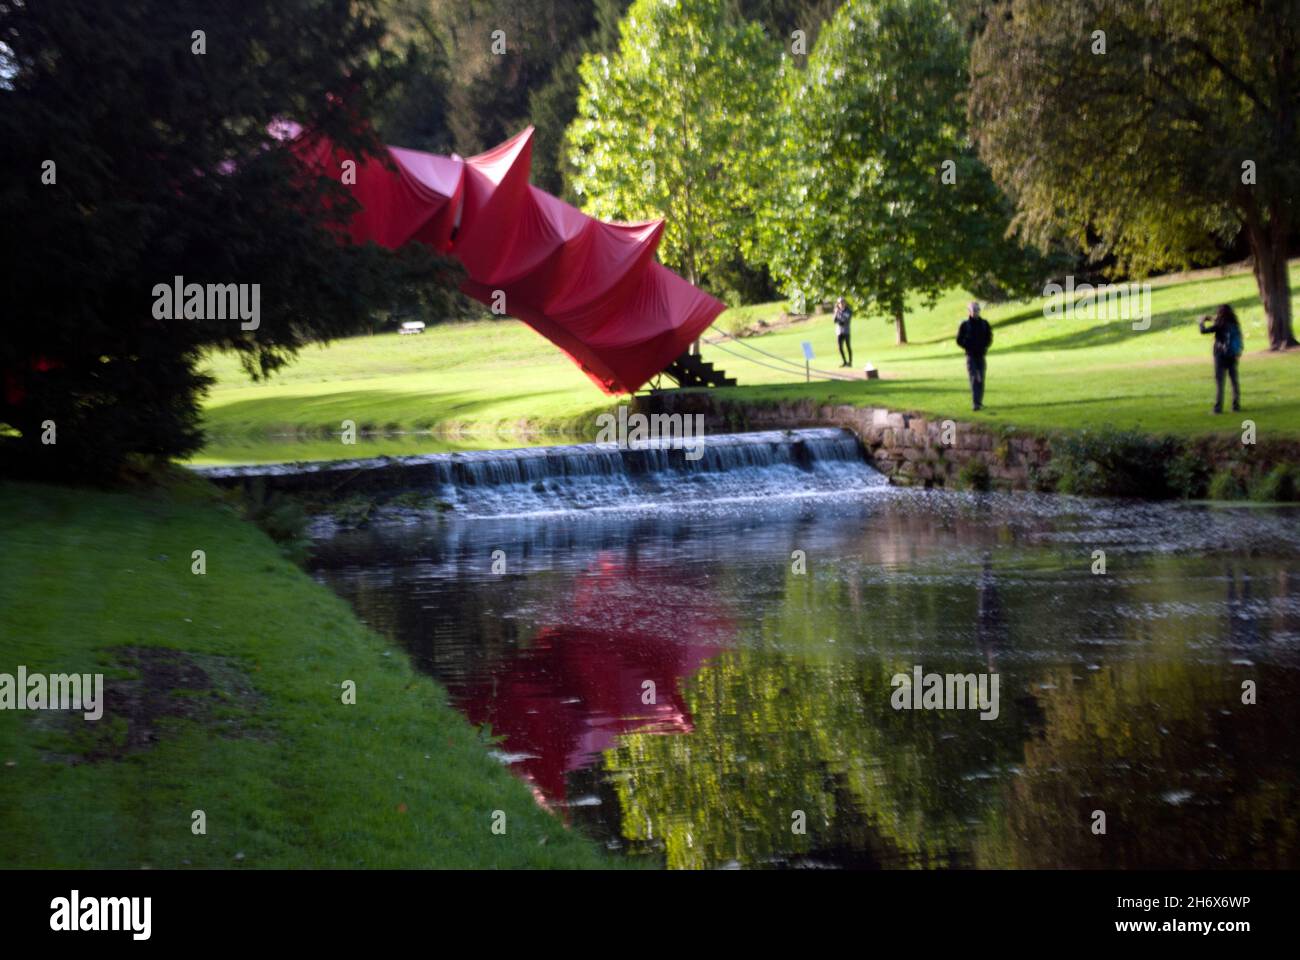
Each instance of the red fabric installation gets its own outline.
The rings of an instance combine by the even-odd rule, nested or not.
[[[599,221],[529,183],[532,126],[494,149],[466,160],[393,147],[387,148],[394,170],[375,157],[357,163],[354,195],[362,207],[348,227],[352,240],[396,248],[408,242],[424,242],[459,259],[469,273],[464,292],[491,307],[503,292],[505,312],[525,322],[562,349],[607,393],[633,393],[683,353],[725,306],[654,260],[664,221],[622,225]],[[324,141],[300,139],[298,155],[336,176],[345,157]]]

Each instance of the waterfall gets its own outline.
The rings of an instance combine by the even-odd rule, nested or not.
[[[357,492],[419,493],[445,510],[467,516],[497,516],[577,510],[630,508],[672,503],[830,493],[885,485],[886,479],[867,463],[858,440],[850,431],[831,428],[710,435],[696,446],[678,440],[650,442],[623,447],[609,443],[436,454],[303,464],[200,468],[195,471],[225,486],[258,482],[279,491],[327,491],[341,498]]]

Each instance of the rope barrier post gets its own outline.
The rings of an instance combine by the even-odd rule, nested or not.
[[[810,367],[810,363],[813,358],[813,349],[811,343],[807,341],[802,341],[802,347],[805,360],[805,366],[806,382],[811,383]]]

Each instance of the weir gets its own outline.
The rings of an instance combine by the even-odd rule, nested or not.
[[[311,463],[195,468],[195,472],[223,486],[261,486],[270,491],[347,497],[354,494],[419,494],[449,510],[475,516],[641,506],[652,503],[829,493],[886,485],[886,479],[867,462],[860,442],[852,432],[835,428],[731,434],[624,445],[604,443],[392,457]]]

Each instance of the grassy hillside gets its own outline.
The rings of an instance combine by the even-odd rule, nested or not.
[[[1244,413],[1256,422],[1260,435],[1300,435],[1300,352],[1268,354],[1262,310],[1251,274],[1240,269],[1228,274],[1209,272],[1154,281],[1151,328],[1137,332],[1130,323],[1045,318],[1042,301],[996,306],[986,312],[995,329],[984,412],[971,414],[962,354],[952,341],[969,295],[953,290],[931,308],[918,308],[907,317],[910,344],[896,347],[891,323],[861,315],[854,320],[855,368],[869,361],[882,371],[881,381],[803,384],[799,370],[759,366],[775,362],[730,341],[704,346],[705,357],[739,378],[741,385],[728,392],[742,400],[805,396],[1039,428],[1113,425],[1184,434],[1239,430],[1240,418],[1211,416],[1213,389],[1210,338],[1196,333],[1195,319],[1224,301],[1233,304],[1243,322],[1247,352],[1241,363]],[[266,436],[297,431],[338,431],[346,418],[363,427],[468,431],[457,443],[470,446],[518,444],[511,436],[520,424],[553,425],[576,420],[578,433],[592,433],[591,414],[612,404],[565,356],[520,322],[500,321],[432,328],[421,336],[384,335],[351,339],[305,352],[292,367],[266,384],[251,384],[233,359],[219,355],[211,360],[218,382],[207,403],[208,430],[222,440],[198,459],[267,459],[293,451]],[[747,339],[747,343],[802,365],[801,340],[813,343],[817,368],[839,369],[831,317],[821,316]],[[722,328],[781,313],[780,303],[720,318]],[[336,445],[328,440],[309,451],[311,457],[329,456]],[[222,447],[241,436],[245,451],[227,454]],[[358,448],[339,446],[337,455],[354,455]]]
[[[284,559],[269,539],[214,500],[210,487],[196,482],[187,488],[131,494],[0,484],[0,673],[103,672],[108,686],[101,720],[45,711],[0,710],[0,867],[182,868],[349,867],[568,867],[612,865],[596,848],[536,805],[527,787],[488,755],[488,745],[447,703],[443,689],[356,620],[347,604]],[[206,550],[206,575],[191,572],[193,550]],[[191,832],[193,811],[206,813],[207,835]],[[344,680],[356,683],[355,706],[342,703]],[[505,811],[505,834],[490,830],[495,810]]]

